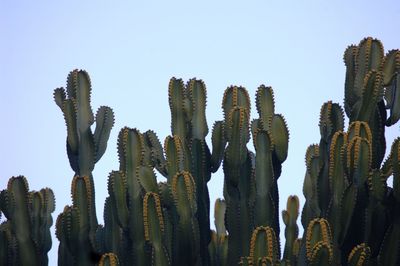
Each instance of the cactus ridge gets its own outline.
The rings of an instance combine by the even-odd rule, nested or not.
[[[361,70],[362,68],[365,69],[378,69],[376,68],[380,65],[379,63],[381,62],[376,62],[383,58],[384,54],[384,49],[382,44],[380,40],[369,37],[367,37],[360,41],[359,45],[358,46],[359,48],[356,55],[356,72]],[[377,55],[372,54],[376,51]]]
[[[392,50],[388,51],[382,62],[381,68],[384,74],[384,85],[387,86],[389,85],[396,72],[400,69],[400,51],[397,49]]]
[[[160,198],[158,194],[154,192],[147,192],[144,197],[143,200],[143,212],[144,232],[145,240],[150,242],[150,231],[148,209],[149,204],[149,200],[153,199],[158,220],[161,233],[164,233],[164,224],[162,210],[160,200]]]
[[[250,257],[251,257],[253,261],[257,261],[259,257],[265,257],[269,258],[274,261],[276,261],[278,256],[277,245],[278,245],[275,233],[273,229],[271,227],[267,226],[259,226],[254,229],[250,241]],[[261,251],[258,250],[258,246],[260,242],[257,240],[264,235],[263,242],[265,246],[265,250]],[[259,252],[263,252],[260,255]]]
[[[371,254],[371,250],[370,247],[368,247],[366,243],[361,243],[353,248],[348,257],[348,264],[351,265],[358,265],[356,266],[368,265],[370,258]]]

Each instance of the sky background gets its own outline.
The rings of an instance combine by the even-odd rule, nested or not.
[[[96,165],[94,172],[98,221],[103,222],[103,206],[107,191],[107,177],[109,172],[119,167],[116,145],[118,132],[123,126],[136,127],[142,132],[153,128],[162,142],[170,132],[170,118],[167,93],[169,79],[174,76],[186,81],[194,76],[205,81],[208,97],[206,113],[210,130],[214,121],[223,119],[221,104],[224,90],[230,85],[242,85],[248,89],[252,104],[252,118],[256,117],[254,105],[254,96],[257,87],[262,84],[274,87],[277,113],[284,114],[290,131],[289,154],[279,181],[280,207],[284,209],[288,195],[297,194],[303,206],[302,185],[305,171],[304,156],[308,145],[319,142],[318,118],[321,105],[328,100],[342,104],[345,73],[342,53],[349,44],[358,44],[363,37],[371,36],[382,40],[386,51],[400,47],[400,2],[394,1],[263,1],[187,1],[93,1],[0,1],[0,112],[2,123],[0,134],[0,189],[4,189],[10,176],[26,175],[31,189],[36,190],[46,186],[51,187],[56,195],[56,210],[53,214],[54,221],[65,205],[70,204],[70,184],[73,174],[68,161],[65,148],[66,129],[62,113],[53,101],[53,89],[64,86],[68,73],[75,68],[88,70],[92,81],[92,106],[95,112],[100,105],[107,105],[113,108],[116,118],[105,155]],[[222,196],[223,175],[221,170],[214,174],[209,184],[212,212],[215,199]],[[58,241],[54,236],[49,265],[56,265]],[[387,132],[388,146],[399,131],[396,124]],[[253,149],[251,141],[248,148]]]

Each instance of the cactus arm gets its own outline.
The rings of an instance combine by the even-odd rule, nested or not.
[[[297,196],[289,196],[287,203],[286,210],[282,210],[282,215],[285,226],[286,224],[285,233],[285,239],[286,239],[283,257],[282,260],[290,263],[291,264],[295,264],[295,261],[293,257],[294,243],[298,237],[298,233],[299,229],[296,223],[299,213],[299,200]]]
[[[358,51],[358,47],[356,45],[352,45],[346,48],[343,58],[346,67],[345,88],[345,96],[344,103],[345,111],[348,117],[350,117],[353,106],[357,101],[359,97],[355,91],[354,90],[354,81],[356,73],[356,56]]]
[[[185,100],[185,88],[182,80],[180,79],[173,78],[170,80],[168,94],[169,98],[169,102],[171,113],[171,129],[172,135],[176,135],[180,137],[184,141],[186,137],[187,133],[187,121],[184,104]]]
[[[387,86],[391,83],[391,81],[396,73],[397,72],[399,71],[400,67],[400,50],[394,49],[396,50],[390,50],[385,56],[383,60],[382,65],[380,69],[383,71],[384,77],[384,85]]]
[[[223,97],[222,105],[224,116],[224,120],[227,121],[231,110],[236,107],[244,108],[245,109],[250,113],[250,101],[249,96],[247,91],[244,87],[230,86],[225,91]]]
[[[273,91],[271,87],[267,87],[263,85],[262,85],[258,87],[256,94],[256,109],[260,116],[260,120],[265,130],[269,130],[270,122],[273,116],[274,116],[275,108],[275,104]]]
[[[216,229],[216,234],[219,236],[226,235],[225,218],[226,208],[226,204],[225,200],[221,199],[217,199],[215,203],[214,212],[214,221]]]
[[[281,164],[286,160],[288,152],[289,132],[285,121],[282,115],[278,114],[276,114],[272,117],[271,128],[271,134],[274,141],[274,153],[280,164]]]
[[[198,222],[196,218],[197,209],[196,196],[196,188],[194,180],[192,176],[189,172],[183,171],[178,173],[171,179],[171,193],[174,201],[174,205],[177,215],[177,216],[174,222],[174,228],[177,239],[176,237],[174,256],[176,261],[173,261],[173,264],[182,265],[195,265],[200,262],[199,245],[200,239]]]
[[[370,248],[365,244],[367,243],[361,243],[353,248],[348,257],[348,265],[351,266],[365,266],[369,265],[370,262],[371,252]]]
[[[104,220],[105,224],[104,228],[102,228],[100,233],[101,237],[104,242],[104,248],[103,252],[112,252],[117,255],[127,263],[133,260],[129,259],[131,255],[131,251],[124,245],[124,241],[126,241],[126,237],[124,240],[124,235],[123,230],[120,226],[116,209],[113,207],[111,198],[110,196],[106,198],[104,206]]]
[[[188,94],[191,104],[192,108],[191,125],[191,133],[193,138],[203,140],[208,133],[208,128],[207,124],[205,111],[206,105],[206,86],[202,80],[191,79],[188,83]]]
[[[228,145],[226,149],[226,155],[225,159],[228,163],[234,167],[238,167],[243,164],[244,164],[247,158],[247,150],[246,145],[249,140],[249,115],[247,109],[239,108],[234,108],[229,112],[227,127],[230,129],[228,129],[231,133],[228,138]],[[238,182],[238,180],[231,180],[234,184]]]
[[[256,197],[254,209],[255,223],[260,226],[272,226],[273,222],[274,214],[273,202],[270,196],[272,191],[272,187],[275,180],[273,171],[272,158],[272,151],[274,146],[273,141],[270,134],[266,131],[256,131],[254,139],[254,144],[256,151],[255,179],[256,189]]]
[[[210,216],[209,218],[210,207],[209,190],[208,192],[207,182],[211,179],[210,162],[210,158],[211,156],[206,141],[193,138],[191,142],[191,163],[192,161],[191,173],[194,177],[196,188],[197,214],[197,218],[199,226],[200,234],[200,253],[203,266],[204,265],[208,265],[209,261],[208,246],[211,240],[210,227]]]
[[[326,219],[322,218],[314,218],[309,224],[306,231],[306,251],[307,259],[311,265],[331,265],[333,261],[333,257],[332,236],[329,223]]]
[[[20,176],[10,178],[7,187],[8,193],[12,195],[10,198],[13,202],[11,221],[12,227],[16,237],[18,248],[18,252],[19,256],[18,260],[21,265],[39,265],[39,260],[38,255],[36,251],[35,245],[31,237],[31,222],[29,214],[28,204],[29,200],[29,196],[28,192],[29,190],[27,181],[25,177]]]
[[[168,174],[166,168],[166,160],[165,160],[162,146],[156,134],[151,130],[149,130],[144,133],[144,137],[147,144],[150,148],[151,151],[152,165],[154,167],[164,176],[166,177]]]
[[[128,224],[129,217],[129,213],[127,199],[128,195],[127,186],[127,181],[126,177],[124,173],[120,171],[114,171],[110,173],[108,180],[108,193],[109,191],[111,205],[114,209],[119,225],[123,228],[127,228]]]
[[[378,69],[382,62],[384,54],[383,50],[383,46],[380,41],[369,37],[364,39],[360,42],[358,46],[358,50],[356,56],[356,73],[354,83],[354,90],[356,91],[357,95],[361,97],[362,93],[364,78],[370,70]]]
[[[66,94],[64,88],[58,88],[54,90],[53,96],[56,103],[62,111],[64,101],[66,100]]]
[[[149,166],[138,166],[136,170],[136,175],[139,182],[145,193],[150,192],[158,192],[158,188],[156,176],[153,169]]]
[[[397,72],[386,89],[385,92],[385,97],[388,103],[387,105],[390,109],[390,115],[388,119],[386,121],[386,126],[391,126],[398,122],[400,118],[400,91],[399,93],[400,85],[400,74],[398,73]]]
[[[62,109],[67,127],[67,144],[72,154],[76,155],[78,154],[79,140],[79,136],[77,132],[76,115],[76,101],[73,99],[66,99],[63,104]],[[77,170],[73,169],[75,172],[79,172],[79,167]],[[75,163],[78,164],[78,161]]]
[[[47,256],[47,252],[51,249],[52,243],[50,231],[50,227],[52,226],[53,222],[53,220],[51,215],[55,210],[55,197],[53,191],[49,188],[45,188],[40,190],[40,192],[43,196],[43,206],[41,214],[41,232],[43,244],[43,254]]]
[[[110,108],[106,106],[102,106],[97,110],[96,117],[96,126],[94,134],[94,141],[96,149],[96,156],[95,163],[98,162],[105,152],[107,146],[107,142],[109,138],[111,130],[114,124],[114,114],[111,108]]]
[[[369,121],[370,118],[373,112],[375,112],[375,107],[378,102],[383,96],[383,72],[379,71],[372,70],[366,74],[363,84],[362,103],[359,112],[357,116],[357,120],[362,121]]]
[[[143,213],[144,231],[144,235],[145,239],[151,248],[152,265],[158,265],[162,266],[171,264],[169,256],[167,249],[164,245],[165,241],[164,234],[165,236],[164,221],[163,214],[159,195],[154,192],[147,192],[144,197],[143,202]]]
[[[107,253],[102,255],[99,264],[99,266],[117,266],[119,265],[119,261],[117,256],[113,253]]]
[[[265,257],[268,258],[275,264],[279,261],[279,257],[278,246],[277,238],[274,231],[271,227],[258,226],[258,227],[254,229],[250,242],[250,256],[253,262],[256,262]]]
[[[216,121],[213,126],[212,135],[212,146],[211,163],[210,161],[211,167],[211,172],[215,173],[218,169],[222,161],[226,144],[226,140],[224,134],[224,125],[223,121]]]

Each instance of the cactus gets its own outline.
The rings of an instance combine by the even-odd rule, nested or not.
[[[71,167],[75,173],[72,183],[71,190],[73,205],[67,208],[57,219],[57,236],[60,241],[59,252],[59,257],[71,259],[76,265],[93,265],[97,261],[95,237],[98,226],[95,205],[94,183],[92,173],[95,165],[105,152],[110,132],[114,122],[114,116],[111,108],[103,106],[98,109],[95,118],[90,104],[91,90],[91,85],[89,76],[85,71],[79,70],[74,70],[68,76],[66,89],[62,88],[55,89],[54,94],[54,99],[56,103],[63,112],[67,128],[67,153]],[[96,120],[96,127],[93,134],[91,126]],[[59,265],[69,265],[62,260],[59,260]],[[70,243],[69,239],[76,240]],[[63,235],[65,234],[75,234],[73,235]],[[70,227],[75,228],[72,231]],[[66,239],[66,243],[62,242]]]
[[[9,178],[7,189],[0,191],[0,210],[7,219],[0,224],[0,265],[48,265],[48,259],[47,253],[52,246],[52,242],[50,234],[50,228],[53,222],[51,214],[55,208],[55,202],[54,195],[51,189],[45,188],[38,191],[29,191],[28,180],[23,176]]]
[[[398,151],[399,139],[395,140],[388,158],[384,161],[386,145],[385,134],[385,127],[390,126],[398,121],[398,100],[396,96],[396,80],[399,67],[399,54],[397,50],[390,51],[385,55],[380,40],[366,38],[357,45],[352,45],[345,50],[344,59],[347,69],[346,74],[344,107],[350,123],[345,133],[341,115],[326,116],[329,112],[333,114],[333,105],[337,106],[337,113],[342,113],[338,104],[327,103],[322,107],[320,122],[321,140],[319,145],[310,146],[307,152],[306,159],[307,168],[303,191],[306,199],[302,214],[302,223],[306,229],[302,238],[311,236],[315,219],[324,219],[325,228],[331,228],[332,235],[329,243],[324,244],[325,263],[348,265],[397,265],[400,261],[398,234],[399,222],[396,212],[399,202],[395,195],[397,180]],[[299,263],[310,262],[310,247],[303,243],[299,251]],[[393,189],[387,185],[387,178],[393,174]],[[390,111],[387,119],[386,109]]]
[[[171,118],[171,135],[166,137],[163,146],[154,132],[123,127],[118,136],[119,169],[110,172],[108,179],[108,194],[104,206],[104,225],[99,225],[96,218],[93,169],[104,153],[114,120],[113,111],[108,107],[101,106],[94,117],[90,104],[91,89],[89,75],[84,71],[73,70],[68,77],[66,89],[59,88],[54,91],[54,100],[63,112],[67,128],[67,155],[74,174],[71,187],[72,205],[65,207],[56,222],[56,235],[59,240],[59,265],[303,265],[399,265],[400,259],[400,137],[393,142],[389,156],[385,159],[386,144],[385,129],[400,120],[400,52],[394,49],[385,54],[380,40],[366,38],[357,45],[348,46],[344,54],[346,70],[344,109],[337,103],[329,101],[321,105],[319,126],[320,140],[307,148],[305,159],[306,167],[303,190],[306,201],[301,214],[301,223],[305,229],[301,239],[298,235],[299,198],[290,196],[282,213],[286,240],[282,255],[280,247],[279,201],[278,180],[288,153],[289,133],[284,116],[276,113],[272,88],[262,85],[256,90],[255,104],[258,115],[257,119],[250,120],[250,98],[245,87],[231,86],[225,90],[222,102],[223,120],[214,122],[211,139],[212,152],[205,141],[209,131],[206,117],[206,86],[201,80],[191,79],[185,85],[181,79],[171,78],[168,89]],[[47,253],[51,246],[49,231],[52,221],[51,214],[54,210],[54,197],[50,188],[30,193],[25,177],[10,178],[7,189],[0,192],[0,219],[3,215],[8,219],[0,225],[0,265],[47,265]],[[210,229],[208,182],[222,164],[224,174],[224,199],[218,199],[215,204],[215,231]],[[165,182],[157,182],[156,170],[165,178]],[[344,113],[349,117],[349,126],[345,129]],[[393,176],[393,187],[388,186],[387,179]],[[251,137],[254,151],[247,147]],[[93,133],[91,127],[96,120],[96,126]]]

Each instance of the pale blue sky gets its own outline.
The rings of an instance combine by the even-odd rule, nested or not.
[[[64,1],[1,1],[0,6],[0,113],[2,117],[0,136],[0,189],[5,188],[9,177],[22,174],[28,177],[31,190],[47,186],[51,187],[56,195],[57,208],[53,216],[54,221],[65,205],[70,203],[70,183],[73,173],[69,166],[65,148],[66,130],[62,114],[51,98],[54,88],[64,86],[67,75],[74,68],[86,69],[90,74],[93,86],[92,105],[95,110],[101,105],[108,105],[114,109],[116,120],[106,153],[96,166],[94,173],[98,219],[101,223],[108,173],[118,168],[116,141],[118,132],[122,126],[136,127],[142,131],[154,129],[162,141],[170,132],[170,119],[167,96],[168,81],[173,76],[187,80],[192,77],[204,79],[208,90],[207,118],[210,129],[215,120],[222,119],[221,102],[224,89],[231,84],[246,86],[252,98],[253,107],[256,88],[261,84],[272,86],[275,92],[276,111],[285,115],[290,131],[289,157],[283,166],[283,172],[279,181],[281,208],[285,206],[287,195],[298,194],[304,204],[301,190],[305,171],[304,156],[308,144],[319,142],[318,118],[321,105],[329,99],[342,104],[345,67],[342,60],[344,49],[350,44],[359,42],[363,37],[372,36],[381,39],[386,49],[400,48],[400,1],[269,1],[167,1],[134,3],[126,1]],[[211,202],[222,195],[222,171],[218,171],[209,183]],[[50,256],[50,265],[55,265],[58,243],[55,239]],[[390,140],[399,133],[396,124],[390,132]]]

